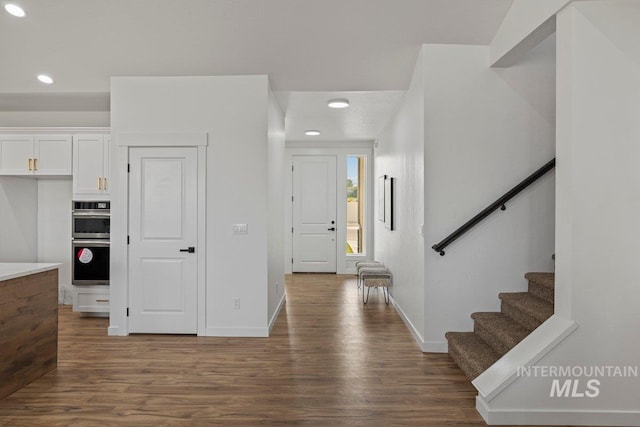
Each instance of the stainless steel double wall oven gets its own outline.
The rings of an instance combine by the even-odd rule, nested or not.
[[[110,201],[74,201],[72,213],[72,284],[77,285],[109,285],[110,254]]]

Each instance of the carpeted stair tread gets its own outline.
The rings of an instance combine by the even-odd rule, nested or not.
[[[501,301],[501,313],[478,312],[471,315],[474,322],[474,332],[447,332],[445,335],[448,341],[450,355],[464,373],[472,380],[474,379],[520,342],[554,313],[555,273],[531,272],[525,274],[528,284],[528,292],[516,292],[500,293],[499,297]]]
[[[472,380],[482,373],[490,366],[498,360],[501,356],[476,334],[472,332],[447,332],[445,335],[448,341],[449,353],[454,360],[465,374]]]
[[[471,317],[474,321],[474,332],[494,350],[499,354],[503,355],[525,338],[531,332],[529,330],[502,313],[494,312],[479,312],[471,314]]]
[[[534,282],[540,285],[544,286],[548,288],[554,289],[555,285],[555,274],[546,272],[530,272],[526,273],[524,277],[530,282]]]
[[[528,273],[524,275],[528,282],[528,292],[539,298],[549,301],[550,303],[554,303],[555,296],[554,293],[554,273]]]
[[[528,292],[518,292],[514,293],[500,293],[498,297],[502,300],[501,312],[508,316],[525,327],[531,330],[536,328],[553,314],[554,310],[553,304],[545,300],[532,295]]]

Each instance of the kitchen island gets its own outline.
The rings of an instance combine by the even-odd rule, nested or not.
[[[58,311],[58,268],[61,264],[49,263],[0,263],[0,400],[16,391],[55,368],[57,364]]]

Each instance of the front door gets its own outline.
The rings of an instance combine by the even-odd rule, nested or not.
[[[336,272],[337,241],[336,236],[336,156],[293,156],[293,240],[292,244],[293,252],[292,272]]]
[[[197,149],[192,147],[151,147],[147,148],[130,148],[129,155],[130,166],[129,189],[129,235],[130,239],[129,254],[129,331],[133,333],[162,333],[195,334],[197,330],[197,259],[195,246],[198,234],[197,221]]]

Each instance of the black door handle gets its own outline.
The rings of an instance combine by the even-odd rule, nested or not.
[[[181,249],[179,250],[180,252],[195,253],[195,247],[189,247],[185,249]]]
[[[331,227],[333,228],[328,228],[328,231],[335,231],[335,227]]]

